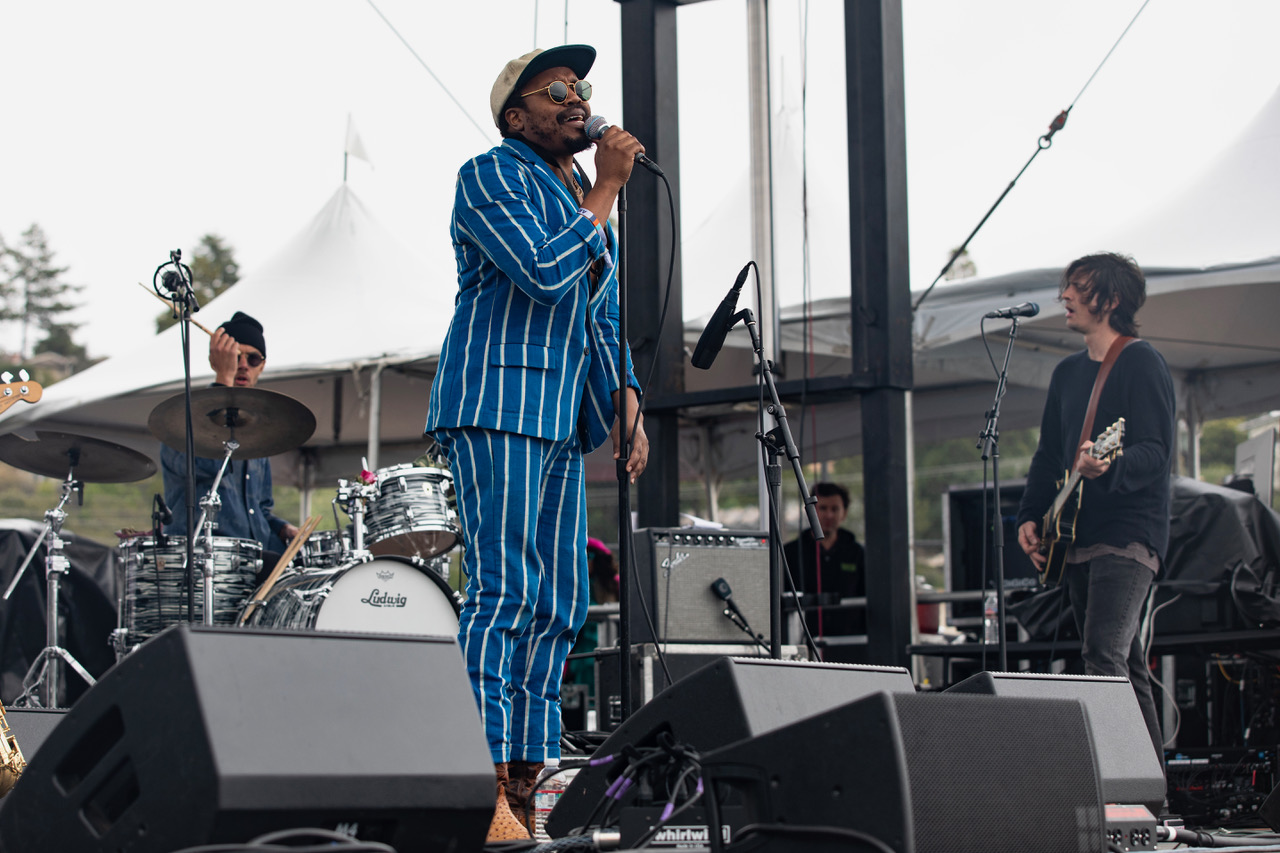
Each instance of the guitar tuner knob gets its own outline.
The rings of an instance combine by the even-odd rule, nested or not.
[[[30,380],[30,376],[25,369],[20,369],[18,375],[21,381],[26,382]]]
[[[13,374],[7,370],[0,374],[0,381],[2,381],[6,384],[11,383],[13,378]]]

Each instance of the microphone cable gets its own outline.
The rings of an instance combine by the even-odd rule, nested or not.
[[[966,238],[961,246],[957,248],[930,285],[926,289],[912,307],[913,313],[919,310],[920,306],[967,248],[970,242],[1012,190],[1018,181],[1041,151],[1051,148],[1053,134],[1064,128],[1071,111],[1147,6],[1150,0],[1145,0],[1141,6],[1067,108],[1061,111],[1052,121],[1047,132],[1039,137],[1036,150],[1014,177]]]

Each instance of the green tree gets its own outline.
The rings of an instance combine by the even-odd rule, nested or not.
[[[67,282],[62,278],[69,268],[56,266],[46,235],[38,225],[33,223],[23,234],[18,247],[4,247],[5,265],[0,293],[5,299],[2,319],[19,323],[21,330],[20,356],[26,358],[32,353],[31,342],[33,326],[49,332],[56,327],[67,340],[78,325],[63,322],[61,318],[76,307],[68,298],[84,287]]]
[[[198,303],[202,306],[239,281],[239,267],[232,248],[218,235],[206,234],[200,240],[199,246],[192,257],[190,266],[194,289]],[[165,312],[156,318],[157,332],[162,331],[177,322],[171,312]]]

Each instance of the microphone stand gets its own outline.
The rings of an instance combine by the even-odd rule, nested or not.
[[[1004,523],[1002,514],[999,473],[998,425],[1001,404],[1006,391],[1008,367],[1019,324],[1019,317],[1013,316],[1005,354],[999,377],[992,407],[987,413],[987,421],[979,437],[979,444],[984,462],[990,457],[992,465],[992,485],[994,493],[993,516],[991,528],[993,559],[996,584],[999,661],[999,671],[1008,671],[1006,624],[1006,605],[1004,591]]]
[[[189,268],[181,263],[181,250],[176,249],[170,252],[170,261],[157,269],[152,283],[166,266],[172,265],[176,271],[176,277],[165,276],[163,280],[174,305],[179,311],[179,319],[184,372],[185,422],[185,470],[186,492],[185,510],[187,535],[185,545],[185,585],[187,601],[187,622],[195,622],[194,607],[194,541],[196,537],[194,496],[196,492],[194,439],[192,422],[190,341],[191,315],[200,309],[193,287]],[[175,278],[179,282],[177,286],[172,286]]]
[[[747,327],[761,375],[769,394],[766,411],[774,417],[776,424],[774,429],[756,436],[767,455],[765,470],[768,495],[769,530],[770,636],[769,651],[772,658],[781,660],[781,567],[783,563],[783,550],[778,508],[781,504],[781,468],[779,457],[784,451],[790,460],[800,493],[803,497],[810,527],[816,540],[824,538],[816,510],[816,499],[811,495],[804,478],[799,453],[790,430],[786,414],[777,392],[770,360],[764,358],[761,339],[753,313],[747,308],[735,314],[729,325],[731,329],[741,318]]]
[[[626,184],[622,185],[617,200],[619,227],[618,321],[619,406],[617,414],[620,431],[620,454],[615,466],[618,488],[619,621],[618,645],[620,682],[620,725],[630,717],[634,709],[631,672],[630,598],[631,519],[630,486],[626,468],[631,449],[629,414],[627,403],[627,380],[629,375],[627,309],[627,277],[628,273],[626,232],[627,210]]]

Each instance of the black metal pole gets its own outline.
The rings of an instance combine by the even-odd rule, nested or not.
[[[989,456],[992,462],[993,512],[991,521],[992,555],[997,597],[997,620],[1000,671],[1008,671],[1007,642],[1005,627],[1006,609],[1004,591],[1004,525],[1002,513],[999,474],[998,423],[1001,403],[1006,391],[1008,367],[1013,347],[1017,334],[1019,318],[1013,317],[1005,354],[992,407],[987,414],[987,422],[980,437],[984,460]]]
[[[619,389],[618,426],[620,433],[620,454],[615,466],[618,486],[619,627],[618,641],[620,685],[620,723],[629,718],[633,711],[631,668],[631,634],[630,630],[631,524],[630,485],[626,468],[631,446],[628,430],[627,382],[629,374],[627,335],[627,299],[626,286],[628,269],[627,258],[626,217],[627,209],[625,183],[619,193],[617,202],[620,234],[618,288],[619,348],[617,385]]]

